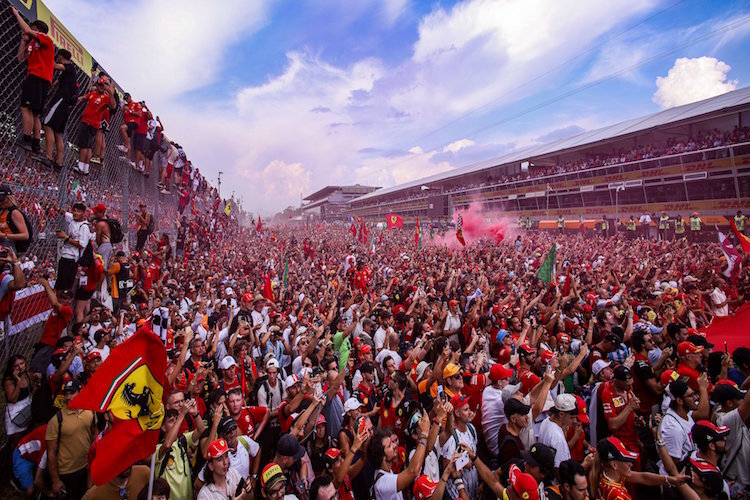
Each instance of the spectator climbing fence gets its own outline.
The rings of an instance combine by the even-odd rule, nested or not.
[[[53,280],[61,244],[54,232],[65,227],[64,214],[78,198],[89,207],[102,202],[107,208],[107,216],[121,221],[125,238],[117,247],[135,246],[134,212],[142,201],[154,216],[157,233],[172,233],[177,216],[175,194],[161,194],[158,185],[158,158],[155,158],[151,176],[147,177],[132,168],[116,147],[121,144],[120,126],[123,122],[122,110],[118,109],[111,118],[110,130],[105,135],[105,147],[101,165],[91,164],[90,175],[84,176],[73,170],[78,158],[78,150],[75,145],[85,104],[76,105],[71,111],[64,134],[64,155],[61,172],[49,167],[16,143],[22,132],[21,117],[19,108],[22,84],[26,75],[26,63],[16,60],[21,31],[11,9],[13,4],[30,23],[39,17],[48,24],[57,50],[64,47],[73,54],[79,97],[88,91],[93,58],[40,1],[24,2],[1,0],[0,5],[0,175],[2,182],[10,185],[21,209],[33,226],[33,242],[22,260],[27,280],[35,274],[48,274]],[[38,340],[50,308],[42,287],[31,281],[25,289],[17,292],[9,317],[3,322],[0,337],[0,367],[4,367],[10,355],[16,353],[27,354]],[[116,90],[122,103],[122,88],[116,84]],[[42,152],[47,139],[42,134]],[[44,107],[49,105],[51,92]]]

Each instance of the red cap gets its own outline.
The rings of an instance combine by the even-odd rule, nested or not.
[[[729,379],[719,379],[715,384],[715,386],[724,385],[728,385],[733,387],[737,389],[739,389],[739,387],[737,383]]]
[[[372,349],[372,347],[368,344],[364,343],[360,348],[360,354],[363,355],[371,351]]]
[[[678,349],[678,356],[681,357],[691,353],[700,353],[704,350],[702,346],[697,346],[691,342],[687,341],[679,342]]]
[[[413,491],[415,500],[425,500],[431,498],[439,483],[434,481],[426,474],[420,475],[415,482],[414,489]]]
[[[106,206],[101,203],[99,203],[93,207],[92,210],[94,212],[99,212],[103,213],[106,212]]]
[[[86,361],[91,361],[97,358],[101,359],[102,358],[101,354],[97,351],[92,351],[86,355]]]
[[[501,364],[498,363],[493,365],[490,370],[489,374],[491,381],[497,381],[510,378],[513,374],[513,370],[505,367]]]
[[[660,383],[665,386],[669,385],[670,383],[679,379],[680,377],[679,373],[675,370],[665,370],[660,377]]]
[[[554,352],[549,350],[543,349],[541,353],[541,357],[544,362],[550,361],[554,356],[555,354]]]
[[[253,301],[253,297],[251,293],[245,293],[244,295],[243,293],[242,299],[241,297],[242,302],[247,302],[249,303]]]
[[[465,395],[459,393],[452,397],[451,401],[450,402],[454,409],[455,410],[469,403],[469,397]]]
[[[578,420],[583,423],[587,424],[591,422],[590,421],[587,411],[587,407],[585,402],[583,398],[579,395],[575,395],[577,409],[578,411]]]
[[[212,442],[209,446],[207,453],[208,460],[213,459],[220,457],[229,451],[227,443],[222,437]]]
[[[450,300],[449,302],[449,306],[459,305],[457,304],[459,304],[457,300]]]
[[[571,340],[569,335],[566,333],[559,333],[557,336],[557,341],[560,342],[566,342],[570,343]]]
[[[588,304],[584,304],[583,307],[583,312],[585,313],[590,312],[594,311],[593,310],[592,306]]]
[[[539,500],[538,484],[534,477],[527,473],[522,472],[517,465],[513,464],[510,468],[509,475],[509,481],[511,486],[519,497],[525,500]]]
[[[341,453],[341,450],[337,448],[330,448],[325,452],[325,456],[329,459],[333,461],[337,459]]]

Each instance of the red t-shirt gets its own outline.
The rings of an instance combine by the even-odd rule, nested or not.
[[[695,391],[699,391],[698,380],[699,375],[700,377],[700,372],[687,365],[683,363],[679,363],[676,370],[680,375],[688,378],[688,383],[689,387]]]
[[[84,123],[96,128],[99,128],[102,119],[104,118],[110,102],[110,98],[109,94],[92,91],[85,96],[88,101],[87,105],[82,115],[81,120]]]
[[[603,500],[632,500],[630,494],[622,483],[610,481],[606,477],[602,476],[600,480],[599,487],[600,498]]]
[[[27,47],[28,56],[27,61],[27,74],[36,76],[51,83],[53,79],[54,67],[54,53],[55,51],[54,44],[51,38],[45,34],[38,32],[36,35],[37,39],[30,42]]]
[[[124,115],[124,119],[125,123],[134,123],[138,124],[140,115],[136,114],[141,112],[141,107],[140,103],[134,101],[125,106],[123,111]]]
[[[541,380],[539,376],[527,369],[521,369],[518,373],[518,379],[521,383],[521,390],[523,395],[527,395]]]
[[[159,270],[152,264],[144,271],[144,282],[143,287],[144,291],[148,292],[151,288],[154,281],[158,279],[159,274]]]
[[[616,392],[612,382],[608,382],[602,391],[601,398],[605,418],[608,422],[620,414],[625,408],[627,404],[634,396],[632,390],[628,391],[625,395],[621,395]],[[635,451],[639,449],[639,440],[635,425],[635,412],[630,412],[624,424],[617,429],[610,428],[612,435],[622,441],[626,448]]]
[[[55,347],[58,340],[61,334],[65,329],[73,316],[73,311],[71,307],[63,305],[59,314],[53,309],[45,324],[43,332],[41,337],[40,342],[49,346]]]
[[[256,426],[260,423],[268,412],[269,411],[267,407],[259,406],[251,406],[243,408],[237,420],[238,427],[243,435],[253,438]]]
[[[145,135],[148,130],[147,126],[148,122],[152,117],[151,113],[146,106],[141,106],[141,115],[138,119],[138,127],[136,133]]]

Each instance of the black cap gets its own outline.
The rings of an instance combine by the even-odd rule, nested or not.
[[[683,398],[686,393],[689,389],[689,387],[687,383],[681,380],[677,380],[670,383],[668,387],[671,395],[675,398]]]
[[[718,441],[724,439],[726,439],[730,432],[730,428],[726,426],[716,426],[709,421],[705,420],[700,420],[692,426],[691,434],[693,441],[700,449],[706,447],[709,443]]]
[[[623,365],[619,365],[614,369],[613,373],[613,377],[615,380],[626,381],[630,378],[632,378],[632,374],[630,369]]]
[[[3,183],[4,184],[0,184],[0,199],[4,199],[7,196],[12,194],[12,190],[10,186],[10,185]]]
[[[229,434],[231,432],[236,428],[237,428],[237,424],[231,416],[225,416],[221,418],[221,419],[218,425],[217,430],[218,434],[225,435]]]
[[[68,289],[61,289],[63,290],[59,290],[58,292],[61,296],[68,297],[72,297],[73,295],[72,291]]]
[[[300,459],[305,454],[305,450],[300,444],[297,438],[288,433],[283,435],[282,435],[278,443],[277,450],[278,454],[282,456],[293,457],[296,459]]]
[[[717,383],[711,394],[711,398],[715,403],[723,404],[728,401],[742,399],[745,397],[745,392],[738,389],[736,385]]]
[[[605,336],[604,340],[615,344],[620,344],[621,342],[620,338],[617,334],[613,333],[610,333]]]
[[[526,450],[521,452],[523,458],[530,466],[538,467],[544,471],[554,469],[554,463],[556,452],[554,448],[541,443],[534,443],[528,451]]]
[[[72,379],[67,382],[66,383],[63,388],[63,392],[79,392],[81,389],[81,384],[78,380],[74,379]]]
[[[601,460],[607,462],[611,461],[634,462],[638,459],[638,453],[627,449],[619,439],[612,437],[608,438],[604,438],[598,442],[596,448]]]
[[[714,344],[710,343],[704,336],[698,334],[694,334],[687,337],[687,341],[692,343],[697,346],[707,348],[713,348]]]
[[[519,400],[511,397],[505,403],[504,408],[504,412],[507,418],[517,414],[523,415],[527,415],[531,407],[525,404]]]

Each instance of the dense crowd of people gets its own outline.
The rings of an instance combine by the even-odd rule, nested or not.
[[[410,237],[398,231],[374,233],[375,252],[352,246],[351,235],[334,226],[306,229],[276,227],[272,234],[240,229],[217,210],[211,220],[183,219],[176,244],[149,237],[137,252],[114,251],[104,280],[117,300],[110,305],[87,299],[86,284],[48,286],[49,281],[62,275],[29,278],[45,286],[53,310],[32,358],[12,357],[3,380],[7,399],[14,404],[28,400],[32,412],[24,426],[5,418],[15,448],[14,475],[22,489],[79,498],[110,498],[109,493],[122,490],[135,497],[148,480],[148,464],[133,464],[108,486],[89,488],[86,472],[95,444],[110,425],[104,416],[64,407],[116,347],[147,321],[168,347],[163,425],[155,472],[169,498],[430,498],[482,498],[629,498],[637,494],[713,498],[734,498],[749,486],[750,348],[727,353],[696,332],[717,316],[725,316],[748,301],[750,278],[745,270],[731,282],[721,275],[725,265],[717,244],[638,238],[625,244],[619,237],[593,239],[524,232],[516,242],[477,241],[462,252],[429,242],[419,251],[409,251]],[[556,244],[559,282],[547,285],[535,276],[550,245]],[[99,225],[84,207],[74,207],[72,220],[95,236]],[[17,258],[10,252],[6,260],[11,268]]]
[[[159,118],[148,117],[145,105],[126,96],[121,138],[124,161],[146,174],[157,163],[161,191],[180,190],[173,208],[160,209],[159,220],[174,227],[174,240],[156,224],[148,200],[134,196],[127,214],[120,212],[121,194],[89,180],[89,164],[101,159],[103,119],[118,111],[110,78],[97,73],[86,96],[76,180],[89,193],[60,208],[42,193],[58,189],[53,163],[46,171],[25,163],[5,164],[0,192],[0,317],[7,321],[14,293],[30,285],[42,286],[51,311],[33,351],[12,353],[3,372],[4,426],[11,454],[13,483],[27,498],[114,499],[148,498],[171,499],[452,499],[506,498],[510,500],[669,498],[735,499],[750,495],[750,347],[728,350],[710,342],[702,329],[744,308],[750,297],[750,260],[745,254],[733,274],[717,243],[636,233],[589,238],[579,233],[508,232],[503,239],[476,240],[464,248],[438,235],[417,245],[409,231],[373,229],[364,245],[340,225],[241,228],[177,145],[164,137]],[[147,460],[122,466],[112,481],[94,486],[89,472],[100,442],[112,430],[114,416],[68,406],[123,343],[144,329],[159,337],[167,353],[159,437],[152,468]],[[36,64],[52,55],[44,23],[27,24],[17,15],[23,34],[18,60],[28,59],[30,78],[22,98],[23,148],[41,153],[40,126],[58,129],[60,123],[41,119],[40,95],[71,59],[58,51],[58,66]],[[596,159],[590,166],[702,148],[747,137],[708,134],[692,141]],[[57,239],[60,253],[35,266],[26,266],[41,230]],[[24,215],[34,211],[36,228]]]

